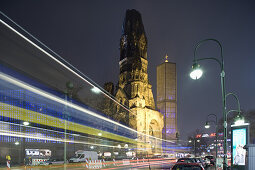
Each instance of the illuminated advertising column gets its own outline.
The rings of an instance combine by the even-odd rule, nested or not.
[[[240,169],[244,169],[245,165],[246,150],[244,148],[245,145],[249,144],[249,125],[247,122],[246,124],[238,125],[232,125],[231,128],[231,165],[240,167]]]

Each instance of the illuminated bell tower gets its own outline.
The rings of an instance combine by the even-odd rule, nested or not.
[[[119,64],[120,70],[117,92],[115,96],[121,103],[127,105],[130,109],[129,116],[129,126],[135,129],[148,135],[154,136],[158,138],[162,138],[163,119],[163,115],[155,110],[155,105],[152,91],[152,87],[148,80],[148,76],[147,69],[148,65],[147,54],[147,40],[144,28],[142,21],[141,15],[137,10],[131,9],[133,10],[127,10],[125,18],[122,29],[122,35],[120,41],[120,60]],[[149,139],[138,139],[145,141]]]
[[[120,60],[119,65],[120,69],[119,82],[118,86],[123,89],[128,94],[130,99],[129,106],[131,108],[140,106],[145,107],[145,106],[150,108],[155,109],[155,104],[153,98],[151,87],[148,81],[148,76],[147,69],[148,65],[147,56],[147,40],[144,29],[140,13],[134,10],[127,10],[125,19],[122,32],[123,31],[120,42]]]

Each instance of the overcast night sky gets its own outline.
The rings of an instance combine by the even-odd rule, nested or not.
[[[170,62],[177,62],[178,90],[178,126],[183,139],[192,131],[198,128],[202,129],[207,115],[213,113],[221,117],[222,105],[220,83],[220,70],[218,64],[213,61],[202,61],[200,64],[204,71],[203,77],[196,81],[189,78],[195,45],[199,41],[208,38],[215,38],[222,43],[225,62],[226,82],[226,92],[235,92],[239,97],[241,107],[244,111],[255,110],[255,104],[255,1],[217,0],[212,1],[206,0],[159,0],[155,1],[149,0],[118,0],[114,1],[110,0],[41,0],[0,0],[0,10],[25,29],[44,43],[101,86],[106,82],[111,81],[117,83],[119,71],[119,43],[124,16],[127,9],[136,9],[141,13],[148,41],[148,65],[149,80],[153,87],[154,99],[156,99],[156,67],[164,61],[164,57],[167,52]],[[214,42],[208,42],[199,48],[198,57],[219,57],[219,48]],[[236,109],[235,100],[230,97],[227,101],[228,109]]]

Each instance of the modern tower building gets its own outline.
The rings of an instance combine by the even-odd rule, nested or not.
[[[166,57],[165,62],[157,66],[157,107],[164,116],[164,127],[162,131],[162,138],[167,140],[176,139],[177,127],[177,80],[176,67],[176,63],[168,62],[168,57],[166,54]]]

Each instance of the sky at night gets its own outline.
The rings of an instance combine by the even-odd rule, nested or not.
[[[203,77],[196,81],[189,78],[193,57],[193,53],[196,43],[207,38],[214,38],[222,42],[226,76],[226,91],[238,94],[242,110],[247,111],[255,109],[255,56],[255,1],[234,0],[230,1],[216,0],[212,1],[202,0],[185,1],[181,0],[160,0],[156,1],[148,0],[133,1],[129,0],[114,1],[110,0],[79,0],[73,1],[61,0],[21,0],[17,1],[9,0],[0,0],[0,10],[25,29],[44,43],[101,86],[106,82],[112,81],[116,84],[118,80],[119,68],[119,44],[124,17],[126,9],[136,9],[141,13],[148,41],[148,66],[149,80],[153,87],[154,99],[156,99],[156,67],[163,62],[167,52],[170,62],[177,62],[178,92],[178,126],[182,139],[197,128],[202,129],[207,115],[213,113],[221,117],[222,104],[220,84],[220,69],[217,63],[213,61],[202,61],[200,64],[204,71]],[[212,42],[208,42],[200,47],[198,51],[198,57],[219,57],[220,51],[218,46]],[[237,109],[235,100],[229,96],[227,100],[227,109]]]

